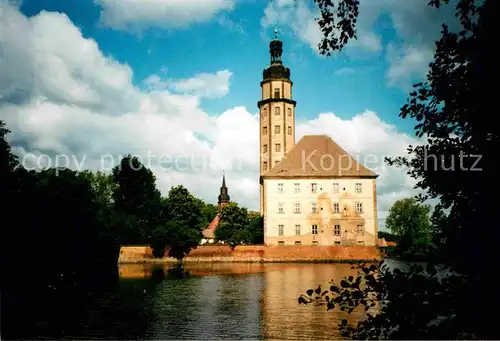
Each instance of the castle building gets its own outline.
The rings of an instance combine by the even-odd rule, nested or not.
[[[206,229],[205,228],[202,232],[203,237],[201,241],[201,244],[213,243],[215,239],[214,240],[214,235],[215,231],[219,225],[221,216],[222,209],[230,203],[230,197],[228,193],[228,189],[226,185],[225,176],[223,172],[222,185],[220,188],[220,193],[218,197],[218,213]]]
[[[303,136],[295,145],[295,111],[296,103],[292,98],[292,83],[289,68],[285,67],[282,61],[283,43],[278,39],[276,29],[274,38],[270,43],[270,64],[263,72],[263,79],[261,83],[262,98],[258,103],[260,114],[260,211],[264,218],[264,244],[272,245],[377,245],[378,225],[376,193],[376,180],[378,175],[359,163],[327,135]]]

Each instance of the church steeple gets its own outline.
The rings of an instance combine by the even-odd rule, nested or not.
[[[222,185],[220,189],[220,193],[218,197],[218,209],[219,213],[220,213],[223,207],[227,205],[230,201],[230,197],[228,193],[228,189],[226,185],[225,176],[225,172],[223,172]]]

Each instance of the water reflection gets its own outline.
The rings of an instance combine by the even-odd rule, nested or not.
[[[120,283],[116,290],[100,297],[90,298],[86,305],[73,307],[72,314],[67,313],[65,319],[38,322],[38,331],[40,337],[54,339],[191,339],[308,339],[306,340],[339,338],[337,326],[341,319],[346,318],[351,320],[364,317],[362,313],[348,315],[337,310],[328,312],[324,307],[298,305],[297,298],[308,289],[314,288],[319,284],[327,284],[333,278],[339,280],[345,276],[357,273],[348,264],[282,264],[220,263],[216,264],[186,264],[183,280],[179,280],[179,273],[174,273],[170,267],[144,264],[129,264],[120,266]]]

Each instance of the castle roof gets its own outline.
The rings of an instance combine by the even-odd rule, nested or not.
[[[340,177],[378,178],[378,175],[358,162],[327,135],[306,135],[294,146],[278,164],[262,175],[263,178],[281,178]]]

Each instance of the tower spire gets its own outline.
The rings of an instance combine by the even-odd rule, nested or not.
[[[225,171],[223,171],[222,184],[221,188],[220,189],[220,193],[218,197],[218,211],[219,213],[223,210],[221,209],[228,204],[229,204],[230,200],[230,195],[229,197],[228,191],[225,180]]]

